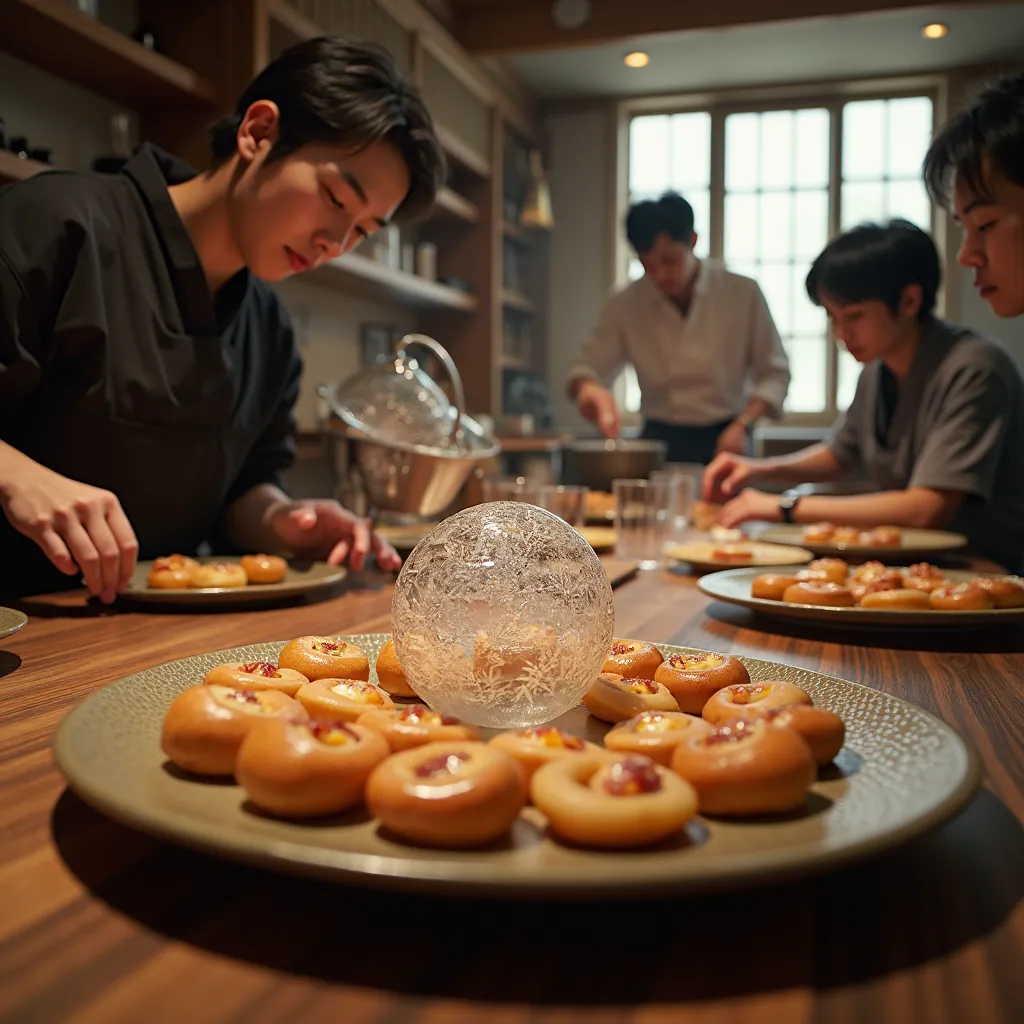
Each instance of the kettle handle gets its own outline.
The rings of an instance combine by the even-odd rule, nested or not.
[[[434,339],[422,334],[412,333],[401,338],[396,347],[395,354],[396,358],[405,359],[406,347],[413,344],[423,345],[436,355],[443,365],[452,385],[456,409],[456,417],[453,423],[449,440],[454,442],[458,437],[465,408],[464,390],[458,369],[446,349]]]

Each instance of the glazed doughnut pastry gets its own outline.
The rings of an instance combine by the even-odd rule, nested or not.
[[[279,690],[291,697],[295,696],[300,687],[308,683],[308,679],[300,673],[291,669],[282,669],[270,662],[253,662],[228,663],[217,666],[209,671],[204,680],[204,684],[228,686],[238,689],[258,690],[271,688]]]
[[[676,700],[680,711],[690,714],[699,715],[708,699],[725,686],[749,683],[749,675],[744,665],[735,657],[708,652],[693,654],[674,654],[667,659],[655,674],[655,680],[665,685]]]
[[[175,764],[188,771],[206,775],[233,775],[240,745],[252,727],[260,721],[269,717],[288,717],[302,719],[308,717],[305,711],[295,700],[276,689],[242,690],[216,685],[199,685],[187,689],[177,696],[170,706],[163,721],[161,745],[164,752]]]
[[[348,679],[369,681],[369,662],[367,656],[360,648],[341,639],[319,636],[305,636],[293,640],[282,650],[278,660],[280,666],[290,668],[303,674],[311,681],[318,679]]]
[[[878,547],[895,547],[900,545],[902,541],[902,532],[899,527],[882,525],[874,528],[866,533],[864,540],[867,545]]]
[[[378,656],[375,667],[378,684],[393,697],[416,697],[416,693],[410,685],[398,660],[393,640],[389,638],[382,648]]]
[[[443,715],[421,704],[412,704],[401,707],[393,707],[389,709],[375,708],[366,711],[357,719],[357,723],[379,732],[394,751],[409,749],[428,743],[473,740],[480,739],[477,729],[454,717]]]
[[[864,595],[860,602],[860,607],[885,610],[929,610],[931,606],[929,594],[913,589],[887,589],[869,593]]]
[[[243,741],[238,753],[235,776],[255,805],[268,812],[284,817],[311,817],[339,813],[362,802],[367,780],[372,770],[391,753],[381,734],[361,726],[317,719],[311,720],[279,718],[257,722]]]
[[[971,582],[987,593],[992,599],[996,608],[1014,608],[1024,606],[1024,583],[1018,577],[977,577]]]
[[[198,567],[198,563],[193,559],[179,554],[176,554],[155,559],[147,579],[147,587],[161,589],[186,589],[190,586],[190,582],[193,571]]]
[[[843,745],[845,738],[845,725],[840,717],[827,709],[804,704],[797,704],[757,711],[752,710],[743,714],[742,719],[751,721],[761,719],[776,727],[793,729],[807,743],[818,766],[826,765],[836,757]]]
[[[613,723],[622,721],[644,711],[678,711],[678,705],[675,699],[664,685],[651,679],[627,678],[611,673],[602,673],[582,699],[592,715],[604,721]]]
[[[899,583],[892,583],[886,580],[874,580],[870,582],[855,582],[850,584],[849,588],[856,604],[861,605],[866,595],[894,589],[903,589]]]
[[[599,757],[605,753],[601,748],[554,726],[542,726],[532,728],[500,733],[490,740],[490,744],[511,756],[520,765],[527,782],[539,767],[552,761],[568,757],[573,758],[586,754]]]
[[[790,728],[777,728],[762,720],[746,719],[723,723],[705,736],[695,737],[677,747],[672,758],[672,769],[693,785],[697,792],[701,812],[720,815],[740,815],[784,812],[798,807],[805,801],[808,789],[816,777],[816,765],[811,749],[796,731]]]
[[[513,758],[492,744],[469,741],[432,743],[391,755],[373,770],[366,787],[366,804],[386,828],[404,839],[430,846],[460,848],[480,845],[497,839],[508,831],[526,801],[527,785],[522,770]]]
[[[850,588],[845,585],[822,581],[801,581],[790,587],[784,592],[783,601],[789,603],[806,604],[835,607],[854,607],[854,599]]]
[[[963,611],[988,610],[995,607],[995,601],[991,594],[973,582],[944,586],[932,591],[930,595],[931,607],[940,610]]]
[[[767,681],[742,685],[733,685],[720,690],[709,699],[703,709],[703,719],[715,724],[746,714],[747,709],[762,710],[794,704],[812,704],[811,698],[804,690],[793,684],[781,681]]]
[[[605,662],[601,672],[615,674],[628,678],[652,678],[655,672],[664,659],[660,650],[652,644],[635,640],[615,639],[612,644],[611,652]]]
[[[596,847],[634,847],[652,844],[677,832],[697,813],[697,795],[694,787],[666,768],[643,755],[633,754],[610,760],[584,759],[554,761],[537,771],[530,784],[532,802],[546,815],[551,832],[575,844]]]
[[[821,579],[829,582],[844,583],[847,579],[849,572],[849,567],[844,560],[836,558],[822,558],[811,561],[803,573],[814,573],[819,575],[811,576],[805,576],[801,573],[798,578],[802,579],[808,578]]]
[[[279,556],[262,554],[244,555],[240,560],[242,567],[245,571],[249,582],[253,584],[272,584],[284,580],[287,572],[287,562]]]
[[[240,564],[227,562],[212,563],[198,564],[192,572],[190,578],[190,587],[194,589],[219,589],[245,587],[248,581],[245,571]]]
[[[833,532],[832,543],[839,545],[860,545],[862,542],[862,536],[859,528],[851,526],[837,526]]]
[[[784,593],[787,588],[798,582],[796,575],[776,574],[769,573],[758,576],[752,581],[751,592],[751,597],[772,600],[781,600]]]
[[[816,544],[821,544],[830,542],[833,538],[836,529],[835,525],[829,522],[820,522],[815,524],[811,524],[806,527],[803,532],[803,538],[805,542]]]
[[[663,765],[669,766],[672,754],[678,744],[691,737],[708,733],[713,727],[702,718],[679,712],[660,712],[646,711],[613,727],[606,735],[604,741],[606,749],[617,754],[642,754]]]
[[[918,590],[929,593],[942,587],[951,585],[950,581],[946,578],[941,569],[929,563],[924,562],[914,564],[907,568],[903,574],[903,587]]]
[[[344,722],[356,722],[365,711],[372,709],[392,709],[395,705],[389,695],[380,687],[367,681],[355,679],[319,679],[303,685],[296,693],[296,698],[312,717]]]

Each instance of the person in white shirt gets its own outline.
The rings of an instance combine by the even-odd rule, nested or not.
[[[719,452],[747,453],[754,424],[763,417],[780,418],[790,381],[788,360],[766,302],[756,282],[695,256],[694,216],[691,205],[680,195],[668,192],[659,199],[633,204],[626,218],[626,234],[644,269],[644,276],[609,297],[594,332],[569,375],[569,389],[582,415],[609,437],[618,437],[622,420],[610,387],[627,362],[635,368],[641,393],[642,437],[666,441],[669,461],[707,464]]]

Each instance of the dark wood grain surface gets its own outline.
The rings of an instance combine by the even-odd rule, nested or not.
[[[0,1019],[21,1022],[335,1021],[350,1024],[481,1022],[777,1022],[974,1024],[1024,1021],[1024,633],[854,633],[760,621],[744,610],[707,602],[689,578],[656,571],[627,582],[616,593],[618,634],[778,660],[841,675],[907,698],[959,727],[982,752],[987,785],[958,818],[898,851],[840,873],[738,893],[637,903],[576,904],[490,903],[367,891],[273,875],[170,846],[109,822],[68,792],[51,762],[50,743],[55,726],[74,703],[108,682],[146,666],[203,651],[311,633],[385,631],[389,626],[391,580],[365,575],[350,580],[341,595],[319,604],[216,614],[102,612],[78,595],[24,604],[31,624],[0,646]]]

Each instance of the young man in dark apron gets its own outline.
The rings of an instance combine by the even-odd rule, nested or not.
[[[939,257],[930,236],[906,221],[894,221],[884,225],[862,225],[835,238],[813,264],[806,283],[810,298],[827,309],[837,338],[863,366],[853,402],[829,440],[785,457],[756,460],[720,455],[705,472],[705,497],[726,501],[719,522],[729,527],[751,520],[797,522],[828,521],[859,526],[949,527],[966,534],[975,547],[1014,571],[1024,568],[1024,478],[1020,454],[1024,449],[1024,382],[1010,355],[998,344],[933,316],[940,279]],[[791,484],[837,479],[858,468],[878,487],[876,493],[842,496],[772,495],[749,487],[760,482]]]
[[[61,588],[80,570],[90,591],[108,602],[128,583],[136,558],[193,551],[207,539],[220,551],[279,551],[360,566],[371,549],[384,570],[400,564],[394,550],[334,501],[292,502],[281,488],[281,475],[293,460],[294,410],[302,367],[286,311],[268,284],[336,257],[391,220],[412,217],[430,206],[444,176],[444,161],[430,118],[418,95],[385,51],[332,39],[315,39],[291,49],[266,68],[212,132],[212,165],[203,174],[148,144],[115,176],[46,173],[0,191],[0,505],[0,549],[4,557],[0,593],[25,594]]]

